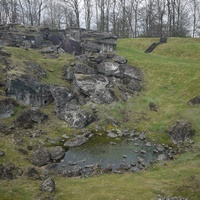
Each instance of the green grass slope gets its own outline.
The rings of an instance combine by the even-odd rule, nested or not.
[[[117,102],[110,108],[110,106],[102,108],[102,115],[106,109],[109,115],[121,123],[121,127],[137,128],[146,131],[150,137],[160,142],[170,143],[170,140],[165,131],[178,120],[183,119],[191,120],[196,131],[195,139],[195,145],[191,151],[179,156],[173,161],[155,164],[143,172],[133,173],[129,173],[121,175],[105,175],[81,179],[77,178],[68,179],[61,177],[55,177],[56,185],[55,199],[64,200],[68,199],[73,200],[149,200],[154,198],[158,195],[171,197],[176,196],[188,197],[191,200],[200,200],[200,107],[187,105],[188,100],[200,94],[200,39],[182,38],[169,38],[168,43],[160,45],[150,54],[145,54],[144,51],[154,42],[158,42],[159,38],[153,38],[149,39],[143,38],[135,39],[122,39],[118,40],[117,53],[128,58],[128,64],[139,67],[144,71],[146,88],[140,95],[128,100],[127,102]],[[12,200],[13,196],[17,200],[31,200],[38,199],[41,195],[39,188],[40,181],[29,181],[23,178],[12,181],[1,181],[0,194],[0,200]],[[158,112],[153,112],[148,109],[148,105],[151,101],[155,103],[159,106]],[[0,141],[0,147],[6,143],[6,137]],[[24,162],[24,158],[18,157],[19,161]],[[12,148],[12,142],[9,142],[8,148]],[[43,58],[41,58],[41,65],[43,62]],[[8,153],[12,154],[11,149]]]
[[[119,118],[124,116],[119,114],[124,110],[124,112],[128,112],[128,121],[124,122],[124,126],[135,126],[152,134],[155,136],[158,134],[158,139],[168,140],[165,132],[169,126],[174,124],[176,120],[187,119],[193,123],[198,137],[200,130],[200,108],[188,106],[187,102],[194,97],[200,94],[200,39],[174,38],[169,38],[167,43],[159,45],[151,54],[145,54],[144,52],[152,43],[160,40],[157,38],[152,39],[140,38],[135,39],[122,39],[118,41],[117,52],[127,58],[130,65],[137,66],[141,68],[144,71],[146,88],[142,95],[130,100],[122,105],[121,105],[112,109],[110,113]],[[154,112],[148,110],[148,105],[151,101],[155,103],[159,106],[159,112]],[[163,137],[159,137],[162,133]]]

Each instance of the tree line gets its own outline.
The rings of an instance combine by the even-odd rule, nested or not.
[[[92,29],[104,32],[111,32],[119,37],[139,37],[170,36],[174,37],[179,36],[191,36],[193,37],[200,36],[200,0],[56,0],[0,0],[0,24],[19,24],[35,26],[42,26],[56,29],[60,29],[74,27],[78,28],[83,27],[87,29]]]

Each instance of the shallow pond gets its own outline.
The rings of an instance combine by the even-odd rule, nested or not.
[[[64,157],[61,163],[58,163],[57,167],[61,169],[69,170],[73,170],[79,168],[83,169],[87,169],[92,167],[96,165],[101,166],[102,169],[110,168],[112,172],[116,171],[121,170],[122,166],[127,168],[127,169],[132,171],[136,171],[143,168],[147,166],[152,162],[158,160],[159,156],[167,155],[167,151],[163,148],[160,152],[156,144],[148,143],[137,138],[129,139],[124,139],[119,141],[115,140],[111,142],[112,141],[101,141],[100,137],[96,137],[87,143],[79,147],[75,147],[71,148],[66,152]]]

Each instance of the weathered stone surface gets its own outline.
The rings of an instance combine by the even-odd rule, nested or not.
[[[18,103],[36,108],[44,106],[54,101],[55,105],[55,110],[57,117],[68,122],[70,127],[82,128],[93,122],[96,118],[92,109],[88,108],[82,108],[81,106],[91,103],[104,104],[109,104],[116,100],[127,99],[136,91],[142,90],[141,83],[143,76],[141,70],[136,67],[128,66],[126,58],[114,54],[113,52],[116,47],[117,37],[109,33],[103,33],[95,31],[90,31],[83,29],[73,28],[62,30],[52,30],[48,28],[40,29],[33,28],[16,30],[17,26],[12,26],[13,33],[7,34],[7,29],[3,29],[1,40],[6,45],[22,47],[28,50],[28,48],[41,48],[41,54],[49,53],[50,58],[57,58],[63,50],[74,55],[76,59],[74,62],[68,63],[63,67],[63,79],[69,82],[69,88],[60,86],[51,86],[42,82],[43,78],[46,78],[46,73],[38,63],[34,61],[25,61],[21,70],[20,66],[14,66],[10,65],[12,67],[16,67],[15,71],[10,70],[8,60],[2,61],[9,71],[7,79],[2,81],[2,84],[6,86],[6,95],[14,99]],[[18,120],[19,126],[30,128],[35,120],[26,114]],[[0,57],[10,56],[0,52]],[[17,71],[17,67],[19,67],[19,74]],[[25,122],[20,122],[22,118]],[[53,70],[47,70],[53,73]]]
[[[146,136],[144,132],[141,132],[138,138],[141,140],[145,140],[146,138]]]
[[[69,88],[61,87],[54,87],[51,89],[52,93],[52,94],[55,100],[56,108],[55,108],[57,116],[61,119],[62,119],[68,122],[71,127],[80,128],[82,128],[88,125],[94,121],[95,120],[95,116],[89,112],[85,111],[80,109],[79,100],[76,96],[72,95],[72,93],[67,89]]]
[[[77,91],[79,91],[90,98],[90,100],[94,102],[99,104],[104,103],[111,103],[114,99],[114,97],[112,93],[107,87],[109,83],[109,81],[107,77],[99,75],[93,75],[89,76],[83,75],[76,75],[76,79],[75,80],[74,85]]]
[[[164,154],[160,154],[157,159],[159,161],[163,161],[167,160],[167,156]]]
[[[88,41],[84,43],[83,44],[82,46],[84,51],[89,51],[99,53],[101,50],[101,46],[96,43],[89,41]]]
[[[60,47],[65,50],[65,51],[69,53],[73,53],[75,55],[80,55],[82,50],[81,49],[80,42],[77,41],[73,39],[65,39],[65,40],[61,42]]]
[[[88,66],[88,65],[80,63],[76,63],[74,67],[73,66],[73,71],[74,69],[75,73],[80,74],[95,74],[98,72],[93,68]]]
[[[32,110],[30,109],[28,110],[23,111],[20,115],[14,122],[15,126],[26,128],[31,128],[34,123],[41,123],[47,119],[48,117],[49,116],[43,113],[39,110]]]
[[[7,84],[6,85],[7,88],[6,95],[13,98],[14,99],[19,103],[25,105],[29,105],[33,107],[40,107],[44,106],[49,103],[53,101],[53,99],[50,91],[50,87],[48,85],[38,82],[40,81],[34,80],[30,77],[28,76],[23,78],[19,77],[14,79],[8,80]]]
[[[120,64],[126,64],[127,63],[127,59],[124,57],[117,55],[114,56],[114,61]]]
[[[37,74],[37,75],[42,77],[46,77],[46,73],[41,66],[37,63],[29,62],[25,62],[26,67],[29,71],[29,74],[33,73],[31,74]]]
[[[140,92],[143,88],[142,83],[141,85],[141,81],[135,79],[131,79],[127,86],[128,86],[128,90],[129,88],[130,90]]]
[[[17,167],[12,163],[7,163],[3,165],[1,163],[0,166],[0,179],[5,180],[12,180],[16,178],[17,176],[21,176],[23,172],[22,173],[22,169]]]
[[[30,157],[30,160],[33,165],[41,167],[42,166],[47,164],[50,160],[50,155],[47,149],[45,148],[41,148],[37,150],[32,153]]]
[[[111,138],[115,138],[119,136],[111,131],[109,131],[107,135],[107,136]]]
[[[4,156],[5,155],[4,151],[1,151],[0,149],[0,156]]]
[[[195,131],[194,132],[194,128],[193,128],[191,123],[187,121],[178,121],[173,127],[168,130],[168,132],[174,143],[181,143],[185,141],[193,136]]]
[[[65,153],[64,149],[60,146],[55,146],[57,147],[53,147],[49,148],[50,158],[53,160],[58,160],[62,158],[65,154]]]
[[[53,86],[52,86],[50,90],[51,90],[52,95],[56,106],[59,107],[63,108],[64,107],[65,107],[68,102],[73,98],[73,94],[72,93],[67,87]]]
[[[78,136],[74,138],[70,140],[69,140],[66,142],[65,142],[64,146],[67,147],[73,147],[80,146],[87,142],[89,139],[89,138],[82,136]]]
[[[55,181],[51,178],[50,177],[46,179],[46,181],[45,179],[43,183],[41,183],[40,188],[41,191],[54,192],[55,190]]]
[[[5,99],[0,100],[0,119],[4,118],[8,118],[12,116],[14,113],[14,107],[18,105],[14,100],[9,98],[5,98]]]
[[[71,83],[74,79],[75,78],[73,69],[70,67],[64,66],[63,69],[64,75],[63,73],[63,78],[69,82]]]
[[[144,76],[142,71],[138,68],[133,66],[126,65],[122,65],[122,68],[123,78],[134,79],[141,81],[143,80],[143,76]]]
[[[99,64],[105,60],[107,59],[107,55],[105,54],[100,53],[96,53],[90,52],[91,53],[86,52],[87,58],[89,61]]]
[[[95,121],[96,118],[97,117],[89,112],[79,109],[77,110],[65,110],[64,117],[65,121],[67,121],[71,127],[78,128],[83,128],[89,125],[90,124]]]
[[[54,45],[50,46],[49,46],[42,49],[41,52],[43,54],[49,54],[57,52],[57,46],[52,46]]]
[[[55,45],[60,45],[63,40],[64,40],[63,36],[59,33],[51,33],[48,35],[48,39]]]
[[[97,66],[97,68],[98,72],[107,76],[114,76],[119,77],[121,76],[120,65],[118,63],[110,62],[103,62]]]
[[[0,164],[0,179],[5,180],[10,180],[14,179],[14,174],[13,176],[12,170],[7,169],[5,166]]]
[[[153,111],[157,112],[158,110],[158,105],[154,104],[156,103],[150,102],[148,106],[148,108],[152,111]]]
[[[40,179],[40,175],[38,171],[33,167],[29,167],[25,172],[24,175],[28,177],[30,179],[36,180]]]
[[[81,75],[76,75],[76,79],[75,81],[76,85],[80,88],[83,93],[87,95],[90,95],[95,92],[102,90],[104,91],[106,87],[109,83],[109,82],[108,78],[105,77],[100,75],[96,76],[98,75],[87,76]]]
[[[187,103],[190,105],[199,106],[200,104],[200,95],[198,96],[197,96],[192,99]]]

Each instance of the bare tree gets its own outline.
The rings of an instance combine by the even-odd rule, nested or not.
[[[17,23],[17,1],[15,0],[1,0],[0,3],[0,23]]]
[[[80,15],[81,11],[80,9],[80,5],[82,1],[80,0],[59,0],[62,2],[66,4],[66,6],[70,7],[71,9],[74,13],[76,17],[76,25],[74,25],[78,28],[80,28]]]
[[[159,36],[163,36],[161,35],[165,34],[165,26],[166,24],[164,22],[164,17],[167,12],[166,8],[167,6],[167,1],[165,0],[156,0],[155,3],[156,14],[157,22],[157,32]]]
[[[138,28],[138,22],[139,8],[139,4],[142,2],[139,0],[128,0],[126,4],[127,4],[126,9],[125,7],[126,11],[126,14],[128,22],[128,24],[126,26],[128,25],[128,29],[127,30],[129,31],[128,36],[131,37],[135,37],[137,36]]]
[[[89,30],[91,26],[91,21],[93,10],[92,12],[93,3],[92,5],[92,0],[84,0],[84,5],[85,15],[85,19],[86,29],[88,29]]]
[[[100,31],[103,31],[104,33],[105,29],[105,0],[101,0],[99,1],[100,13]]]
[[[197,31],[198,27],[200,24],[200,1],[198,0],[190,0],[190,5],[192,17],[192,37],[195,37],[197,35]]]
[[[189,22],[189,12],[188,7],[189,3],[188,0],[169,0],[167,1],[168,15],[168,25],[169,35],[172,36],[183,36],[187,35]]]
[[[155,6],[155,0],[146,0],[143,4],[141,9],[141,13],[140,17],[143,30],[143,35],[148,37],[157,36],[157,34],[155,30],[156,19]]]
[[[46,4],[47,8],[46,9],[45,16],[45,20],[44,18],[43,24],[47,27],[54,29],[60,29],[61,27],[62,19],[64,19],[64,10],[63,6],[59,3],[55,2],[51,0],[49,0]]]

